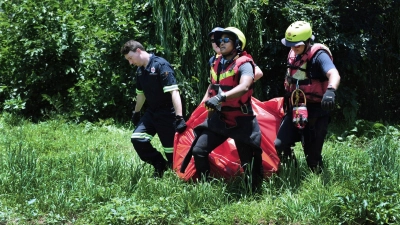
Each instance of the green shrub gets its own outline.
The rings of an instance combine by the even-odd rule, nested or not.
[[[382,117],[389,121],[398,121],[399,99],[398,59],[400,54],[399,42],[400,26],[397,20],[400,10],[400,2],[395,0],[369,1],[318,0],[314,1],[258,1],[254,0],[244,1],[196,1],[184,2],[176,0],[165,1],[161,0],[144,1],[96,0],[91,1],[77,0],[53,0],[35,1],[18,0],[0,2],[0,109],[30,117],[35,121],[58,114],[65,118],[81,121],[113,118],[127,121],[133,108],[135,92],[134,71],[118,52],[122,44],[129,39],[135,39],[143,43],[148,50],[166,58],[175,68],[177,77],[186,98],[185,103],[188,115],[196,108],[208,85],[208,60],[213,53],[207,35],[214,26],[236,26],[245,33],[247,40],[246,48],[265,74],[255,85],[254,96],[263,101],[283,95],[283,80],[288,49],[279,43],[288,25],[296,20],[306,20],[311,22],[316,41],[328,45],[334,55],[334,62],[342,78],[337,95],[338,110],[334,112],[334,117],[352,124],[357,118],[375,121]]]

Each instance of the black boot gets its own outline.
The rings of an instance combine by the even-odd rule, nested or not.
[[[194,157],[195,166],[196,170],[196,172],[198,176],[201,181],[208,181],[209,177],[210,169],[210,165],[208,159],[208,157],[196,156],[198,157]]]
[[[154,160],[152,164],[154,168],[153,177],[156,178],[162,178],[164,174],[164,173],[167,169],[167,162],[161,154],[160,154],[158,158]]]
[[[166,164],[168,169],[173,169],[173,153],[165,153],[167,160]]]
[[[167,169],[167,167],[165,163],[164,164],[160,163],[162,164],[158,164],[154,166],[153,178],[162,178],[164,174]]]
[[[252,192],[255,193],[261,193],[262,189],[262,184],[264,173],[262,163],[262,156],[258,154],[256,154],[253,159],[252,174]]]
[[[324,169],[322,161],[319,163],[316,164],[318,165],[311,165],[307,162],[308,163],[308,167],[310,168],[312,172],[318,175],[322,173],[323,169]]]
[[[280,159],[280,167],[289,168],[289,167],[293,167],[296,169],[298,169],[298,163],[296,157],[294,153],[294,149],[291,147],[289,151],[285,151],[278,155]]]

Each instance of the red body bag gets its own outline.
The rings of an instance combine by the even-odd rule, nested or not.
[[[263,151],[262,156],[264,172],[264,177],[269,177],[278,170],[279,158],[274,147],[274,143],[282,118],[284,114],[283,109],[283,98],[275,98],[268,101],[262,102],[253,97],[252,98],[252,106],[260,127],[261,133],[261,147]],[[179,171],[183,161],[190,148],[193,141],[195,139],[193,129],[200,124],[204,122],[207,117],[208,112],[205,108],[202,102],[194,111],[187,122],[187,128],[182,134],[176,133],[175,136],[174,143],[173,168],[176,172],[178,176],[186,181],[197,177],[193,156],[183,174]],[[243,172],[240,166],[240,161],[234,141],[228,137],[228,140],[223,143],[210,153],[209,158],[211,171],[210,172],[211,176],[216,177],[230,178],[238,175]]]

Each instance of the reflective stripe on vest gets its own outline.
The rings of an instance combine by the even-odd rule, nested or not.
[[[241,55],[237,58],[227,64],[224,65],[224,68],[222,68],[218,76],[218,71],[222,57],[218,57],[218,58],[215,62],[214,66],[211,71],[211,85],[219,85],[224,92],[229,90],[235,87],[239,84],[239,67],[245,63],[250,62],[253,67],[253,74],[255,71],[255,66],[251,56],[244,51],[243,51]],[[226,100],[226,102],[222,102],[220,106],[240,107],[244,104],[248,103],[250,101],[253,91],[251,87],[245,94],[240,97],[232,99]],[[217,94],[217,92],[215,89],[211,89],[209,94],[211,98]]]

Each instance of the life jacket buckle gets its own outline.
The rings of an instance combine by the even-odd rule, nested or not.
[[[247,104],[244,104],[240,106],[240,108],[243,114],[248,114],[249,112],[249,110]]]

